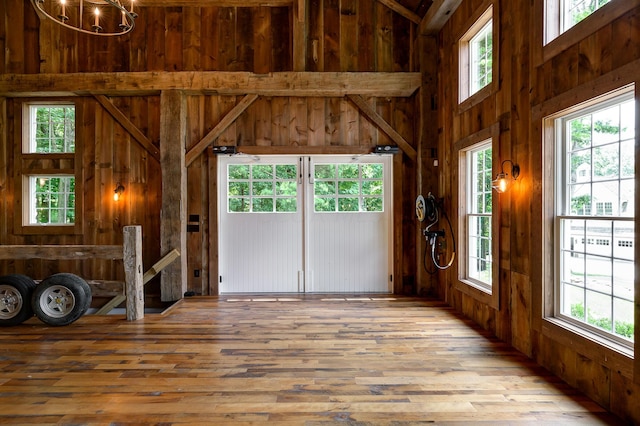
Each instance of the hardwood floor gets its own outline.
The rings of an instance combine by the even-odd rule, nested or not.
[[[32,319],[20,326],[0,329],[0,423],[5,424],[241,424],[268,422],[274,424],[395,424],[443,423],[620,424],[619,420],[508,346],[491,337],[438,302],[412,298],[377,296],[231,296],[216,298],[189,298],[178,303],[163,314],[147,314],[142,321],[126,322],[123,315],[85,316],[72,325],[52,328]]]

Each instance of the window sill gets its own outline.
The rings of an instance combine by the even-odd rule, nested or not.
[[[475,93],[459,103],[457,109],[457,113],[460,114],[468,110],[484,101],[487,98],[497,91],[497,83],[493,82],[489,84]]]
[[[625,346],[589,332],[570,323],[554,317],[543,318],[541,331],[542,335],[568,347],[600,364],[620,373],[624,376],[632,380],[634,376],[633,371],[633,363],[634,355],[632,350]]]
[[[499,310],[497,294],[473,281],[465,279],[460,279],[454,283],[454,288],[481,303],[485,304],[494,309]]]

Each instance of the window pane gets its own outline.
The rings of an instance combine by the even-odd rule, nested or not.
[[[361,164],[347,164],[340,163],[336,164],[314,165],[314,174],[315,178],[314,185],[314,204],[316,212],[379,212],[383,211],[384,204],[382,198],[384,187],[382,178],[384,174],[384,168],[382,163]]]
[[[611,0],[564,0],[564,14],[562,21],[563,23],[562,28],[562,32],[564,32],[590,15],[596,10],[609,2]]]
[[[492,82],[492,19],[470,40],[470,61],[471,95]]]
[[[227,192],[228,212],[237,213],[247,213],[254,212],[258,213],[271,212],[295,212],[297,208],[297,174],[298,170],[296,164],[281,164],[277,165],[267,164],[259,164],[257,165],[229,165],[227,171],[228,187]],[[279,197],[274,200],[273,195]]]
[[[67,176],[66,177],[48,176],[30,176],[29,181],[30,191],[33,195],[29,203],[30,215],[30,223],[42,225],[57,224],[73,224],[75,221],[75,178]]]
[[[587,330],[598,329],[624,339],[633,340],[633,335],[628,333],[629,328],[633,328],[633,316],[624,313],[626,304],[633,300],[634,266],[634,223],[629,219],[634,217],[635,183],[635,134],[628,131],[633,128],[634,102],[625,99],[609,100],[604,103],[586,108],[578,115],[555,121],[563,127],[564,138],[558,141],[559,157],[568,159],[557,182],[557,194],[568,194],[558,198],[557,213],[559,217],[560,265],[556,290],[560,305],[560,314],[583,322]],[[592,216],[590,220],[571,219],[571,216]],[[577,8],[586,6],[586,2],[574,2]]]
[[[71,153],[75,152],[75,107],[72,105],[34,105],[30,107],[30,117],[32,125],[31,130],[31,139],[29,152],[36,153]]]

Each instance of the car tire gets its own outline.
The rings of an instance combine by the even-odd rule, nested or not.
[[[35,282],[27,276],[18,274],[12,274],[0,277],[0,326],[11,326],[20,324],[33,316],[31,301],[32,294],[36,286]]]
[[[84,279],[76,275],[68,273],[59,273],[51,276],[42,281],[35,289],[32,296],[32,307],[35,314],[41,321],[49,325],[56,326],[64,326],[72,323],[82,316],[88,309],[91,303],[91,289]]]

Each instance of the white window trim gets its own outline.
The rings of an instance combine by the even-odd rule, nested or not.
[[[499,142],[500,130],[499,122],[490,127],[486,128],[455,143],[454,150],[458,153],[455,157],[458,183],[454,186],[456,193],[452,194],[455,210],[458,214],[456,239],[458,237],[457,278],[454,282],[454,288],[476,300],[497,310],[500,306],[499,253],[499,198],[495,192],[492,201],[492,255],[493,263],[491,292],[487,291],[487,287],[467,279],[467,211],[468,200],[466,188],[469,170],[466,158],[468,151],[490,140],[493,148],[492,155],[493,177],[497,172],[498,156],[496,147]]]
[[[588,17],[562,33],[560,31],[561,7],[560,0],[544,0],[542,45],[544,45],[542,62],[546,62],[561,52],[574,45],[628,12],[638,6],[635,2],[623,0],[613,0],[598,9]]]
[[[35,181],[36,179],[45,178],[71,178],[75,179],[75,175],[71,174],[30,174],[23,177],[24,180],[23,185],[23,223],[28,226],[40,227],[38,226],[47,227],[57,226],[70,227],[75,226],[75,221],[71,223],[38,223],[36,220],[36,209],[34,204],[36,196]],[[74,206],[74,210],[78,211]]]
[[[491,89],[497,80],[497,43],[494,43],[497,39],[496,22],[493,18],[494,14],[494,7],[492,3],[484,11],[481,15],[477,17],[466,32],[459,38],[459,68],[458,72],[459,78],[458,96],[460,104],[468,100],[475,98],[483,98],[493,89]],[[494,41],[492,48],[492,54],[493,58],[492,65],[492,82],[472,93],[471,50],[470,41],[482,31],[490,21],[492,24],[492,36]]]
[[[558,226],[557,207],[553,207],[553,220],[545,226],[544,234],[550,234],[554,240],[554,249],[544,255],[548,262],[545,268],[548,273],[548,281],[545,285],[545,293],[553,295],[551,304],[542,307],[542,314],[545,321],[562,329],[596,343],[615,352],[627,357],[633,357],[634,341],[630,344],[600,331],[582,322],[570,320],[558,315],[559,304],[556,291],[559,274],[559,264],[557,251],[559,247],[559,232],[555,233],[551,230]],[[558,170],[559,153],[556,144],[559,129],[555,126],[556,120],[562,117],[566,117],[577,111],[584,111],[595,105],[602,105],[611,100],[622,97],[629,93],[634,94],[633,83],[599,96],[584,101],[580,103],[556,112],[543,118],[543,128],[555,130],[545,132],[545,156],[552,154],[554,159],[546,158],[556,164],[556,170]],[[557,197],[562,195],[557,193],[557,184],[551,176],[544,176],[545,183],[542,185],[549,188],[543,197],[557,206]],[[610,215],[603,218],[611,220]],[[556,266],[550,268],[550,264]],[[638,139],[636,134],[636,144]]]
[[[83,123],[83,103],[67,98],[47,99],[28,99],[15,103],[16,130],[16,140],[20,141],[21,149],[14,150],[14,170],[13,189],[16,199],[17,208],[13,216],[13,229],[15,234],[30,235],[49,235],[53,234],[68,235],[79,235],[83,233],[83,187],[82,148],[81,140],[78,136],[79,123]],[[67,175],[75,178],[75,222],[71,224],[32,224],[29,215],[30,201],[29,176],[59,176]],[[32,105],[53,106],[67,105],[75,107],[75,120],[76,126],[75,139],[75,152],[69,153],[33,153],[29,151],[32,122],[30,111]],[[52,169],[50,159],[55,159],[58,166]]]

